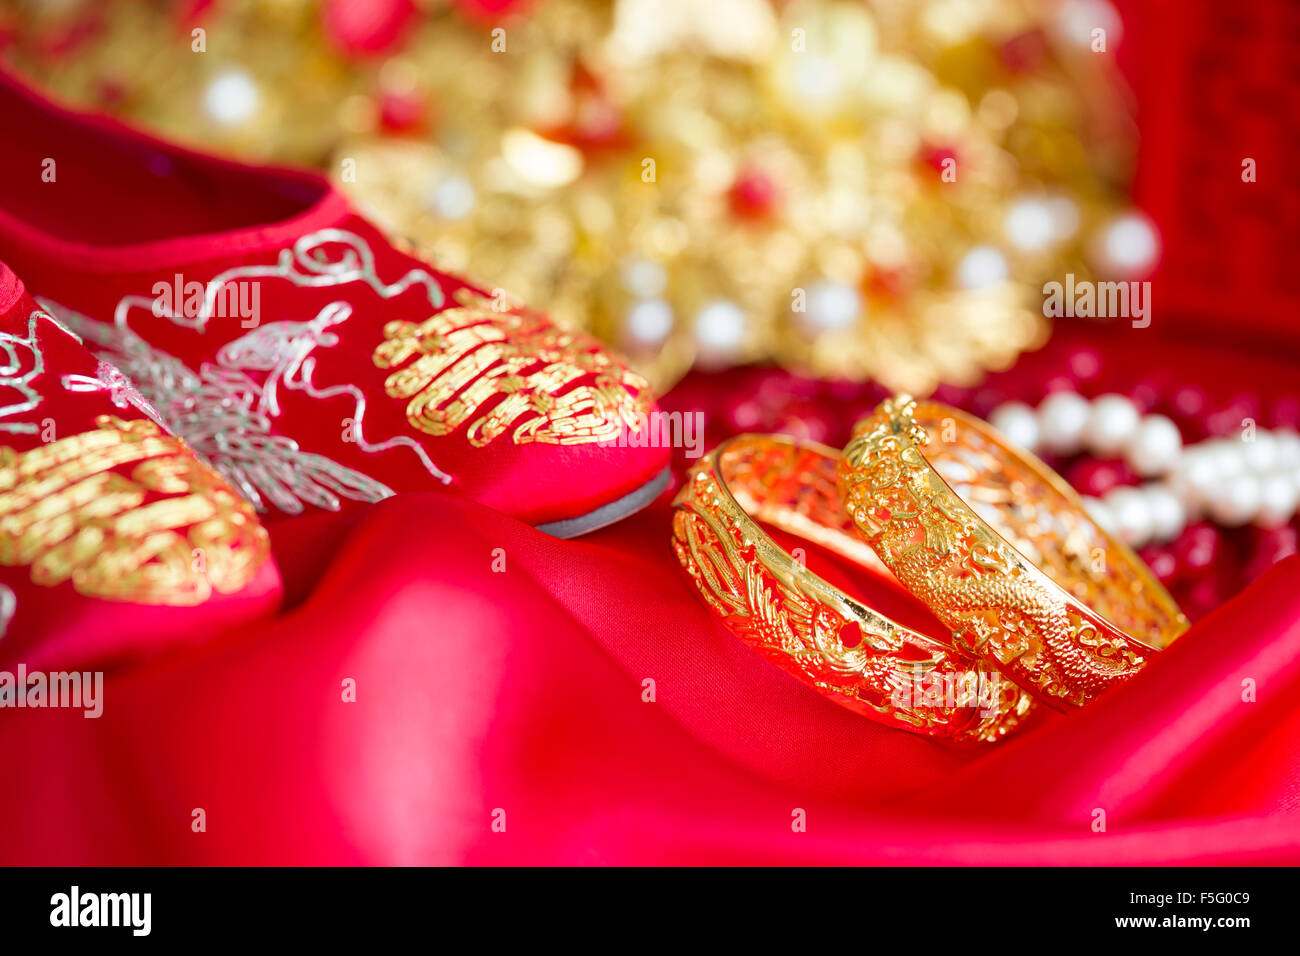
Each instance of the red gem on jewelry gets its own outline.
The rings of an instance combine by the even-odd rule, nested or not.
[[[740,173],[731,187],[730,198],[733,211],[742,218],[753,219],[764,218],[773,211],[780,197],[780,191],[772,177],[760,169],[747,169]]]
[[[1040,29],[1031,29],[1022,32],[1004,41],[999,47],[999,57],[1006,68],[1015,73],[1026,73],[1039,68],[1047,58],[1049,48],[1047,38]]]
[[[425,126],[427,118],[427,104],[418,91],[406,91],[388,90],[381,95],[379,112],[381,125],[388,131],[401,133],[422,131]]]
[[[846,648],[854,648],[860,645],[862,641],[862,634],[860,624],[856,621],[849,621],[840,628],[839,637],[842,646]]]
[[[1222,539],[1220,533],[1210,524],[1202,522],[1189,527],[1174,545],[1172,550],[1182,567],[1190,571],[1200,571],[1212,567],[1220,557]]]
[[[922,162],[931,167],[939,173],[943,173],[952,164],[946,165],[950,159],[955,163],[958,157],[956,151],[953,147],[945,145],[931,145],[922,148],[920,156]]]

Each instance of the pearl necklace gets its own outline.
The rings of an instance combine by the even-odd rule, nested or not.
[[[1045,398],[1036,409],[1018,401],[1001,404],[989,417],[989,422],[1015,444],[1032,452],[1066,456],[1086,451],[1100,458],[1121,458],[1140,477],[1154,479],[1139,487],[1119,486],[1099,497],[1083,497],[1092,517],[1135,548],[1176,539],[1187,524],[1203,514],[1227,528],[1252,523],[1270,529],[1288,524],[1300,503],[1300,434],[1290,429],[1262,430],[1246,419],[1240,439],[1216,438],[1185,447],[1177,424],[1162,414],[1141,414],[1131,400],[1119,394],[1105,394],[1090,401],[1075,392],[1058,391]]]

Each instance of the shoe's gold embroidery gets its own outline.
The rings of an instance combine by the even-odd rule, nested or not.
[[[509,430],[515,444],[534,442],[567,445],[602,442],[639,429],[653,403],[647,382],[616,359],[589,335],[562,330],[540,316],[521,311],[495,311],[490,305],[469,295],[459,295],[460,304],[446,309],[420,324],[393,320],[384,327],[385,341],[375,349],[373,360],[379,368],[396,369],[384,382],[388,395],[407,400],[406,413],[411,426],[435,437],[452,433],[468,422],[467,436],[472,445],[484,446]]]
[[[0,446],[0,565],[29,565],[33,582],[51,586],[67,581],[86,596],[153,604],[191,605],[203,602],[214,592],[233,593],[248,584],[269,554],[269,539],[247,502],[234,493],[216,473],[196,459],[180,439],[165,433],[147,419],[126,421],[105,414],[96,418],[97,428],[22,452]],[[131,465],[129,474],[114,469]]]

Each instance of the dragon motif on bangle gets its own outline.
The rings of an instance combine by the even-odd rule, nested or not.
[[[953,409],[903,397],[883,402],[873,415],[859,424],[838,465],[844,505],[863,536],[902,584],[951,628],[956,646],[994,662],[1007,676],[1060,709],[1081,705],[1137,673],[1156,651],[1188,626],[1172,600],[1137,557],[1089,518],[1077,496],[1041,462],[1004,444],[989,427]],[[968,501],[953,491],[953,485],[964,488]]]
[[[841,705],[890,726],[955,741],[997,741],[1018,726],[1028,712],[1031,701],[1016,685],[957,651],[899,625],[840,592],[776,545],[736,500],[753,504],[752,514],[795,533],[811,533],[830,548],[851,555],[855,538],[834,503],[834,452],[770,436],[740,436],[699,461],[678,497],[673,520],[673,548],[703,600],[733,633],[768,660]],[[719,471],[735,472],[735,488],[729,487]],[[764,482],[763,475],[781,474],[780,487]]]

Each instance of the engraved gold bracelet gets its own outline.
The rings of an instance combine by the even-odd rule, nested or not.
[[[955,741],[996,741],[1020,724],[1033,704],[1031,697],[978,659],[884,617],[835,588],[779,547],[759,525],[759,521],[801,536],[858,563],[879,566],[840,507],[835,476],[836,450],[775,436],[742,435],[725,442],[698,462],[675,501],[673,532],[676,554],[705,601],[737,636],[775,665],[847,708],[893,727]]]
[[[955,646],[1000,668],[1005,675],[1057,709],[1068,710],[1131,678],[1163,647],[1187,629],[1186,619],[1143,561],[1089,517],[1079,496],[1035,456],[1012,446],[990,426],[951,407],[902,397],[883,402],[871,416],[858,424],[838,466],[843,505],[866,540],[902,584],[952,630]]]

